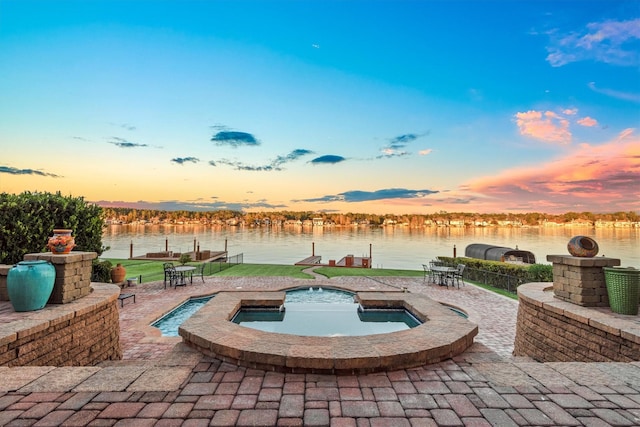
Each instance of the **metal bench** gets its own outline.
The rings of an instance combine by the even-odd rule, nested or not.
[[[131,293],[121,293],[118,297],[118,301],[119,299],[121,303],[121,307],[123,307],[125,299],[133,298],[133,303],[135,303],[135,294]]]

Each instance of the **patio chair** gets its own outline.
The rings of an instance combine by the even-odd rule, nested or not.
[[[205,281],[204,276],[204,271],[206,264],[204,263],[202,263],[197,266],[195,271],[192,273],[191,277],[201,277],[204,284]]]
[[[169,287],[174,286],[179,281],[179,276],[175,268],[174,264],[169,262],[163,264],[164,272],[164,286],[165,290],[168,282],[169,283]]]
[[[442,277],[442,274],[436,271],[434,271],[433,267],[437,267],[442,266],[442,262],[432,260],[429,264],[430,278],[432,283],[437,284],[443,284],[443,282],[446,282],[444,277]]]
[[[461,282],[464,286],[464,271],[467,265],[463,264],[458,264],[457,267],[457,271],[451,274],[450,278],[452,282],[452,287],[456,282],[457,284],[459,289]]]

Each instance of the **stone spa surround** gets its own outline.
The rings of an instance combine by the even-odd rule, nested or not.
[[[285,301],[285,292],[220,292],[181,326],[179,332],[184,342],[206,354],[229,363],[259,369],[297,373],[329,373],[342,374],[363,373],[408,368],[442,361],[460,354],[473,344],[473,339],[478,333],[477,326],[439,303],[421,295],[399,292],[357,292],[357,300],[365,308],[405,308],[424,323],[414,328],[398,332],[361,336],[317,337],[264,332],[241,326],[230,321],[241,307],[280,307]]]

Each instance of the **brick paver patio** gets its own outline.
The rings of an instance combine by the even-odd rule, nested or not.
[[[284,278],[212,278],[184,287],[165,290],[162,283],[141,284],[136,289],[136,304],[127,303],[120,309],[121,335],[124,360],[104,363],[96,367],[0,367],[0,425],[5,426],[314,426],[541,426],[545,425],[564,426],[640,426],[640,363],[540,363],[524,358],[512,358],[517,302],[469,285],[454,289],[425,284],[421,278],[347,278],[304,280]],[[438,301],[462,308],[479,327],[479,333],[471,349],[452,360],[411,369],[363,375],[286,374],[238,367],[204,356],[180,344],[180,338],[161,337],[149,323],[189,295],[201,295],[223,290],[272,290],[295,286],[338,286],[345,281],[361,290],[395,290],[405,287],[411,292],[423,293]]]

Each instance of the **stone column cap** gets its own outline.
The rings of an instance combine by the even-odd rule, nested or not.
[[[583,267],[606,267],[621,266],[621,261],[620,259],[604,257],[577,257],[569,255],[547,255],[546,260],[555,264],[560,264]]]
[[[92,260],[97,258],[97,252],[92,252],[72,251],[67,254],[53,254],[52,252],[34,253],[24,255],[24,260],[43,260],[51,262],[53,264],[64,264],[74,262],[79,262],[87,260]]]

